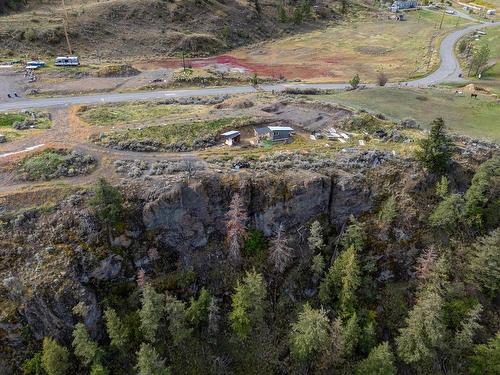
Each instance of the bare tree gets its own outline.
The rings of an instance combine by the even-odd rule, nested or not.
[[[288,246],[288,240],[286,237],[283,224],[280,222],[275,238],[271,240],[271,251],[269,256],[269,260],[272,265],[277,272],[282,273],[286,268],[289,264],[293,256],[293,249]]]
[[[422,280],[424,280],[428,278],[431,270],[437,259],[437,255],[435,251],[434,247],[429,247],[421,254],[417,260],[416,271],[417,277]]]
[[[229,208],[229,210],[226,214],[226,222],[227,234],[226,239],[228,246],[230,259],[235,265],[241,262],[241,248],[243,240],[246,238],[247,234],[246,226],[245,225],[248,218],[247,213],[243,205],[243,203],[239,194],[235,193],[232,198]]]

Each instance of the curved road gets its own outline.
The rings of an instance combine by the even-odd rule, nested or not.
[[[47,98],[17,99],[0,102],[0,111],[29,109],[34,108],[57,107],[75,105],[122,102],[142,100],[161,99],[168,97],[183,97],[251,93],[261,90],[268,91],[282,91],[288,88],[343,89],[349,84],[343,83],[333,83],[331,84],[288,84],[260,85],[258,89],[252,86],[234,86],[215,88],[207,88],[180,90],[158,91],[123,93],[106,93],[90,95]],[[454,54],[454,45],[463,36],[473,31],[481,28],[500,25],[500,22],[475,24],[451,33],[444,38],[440,47],[440,67],[428,76],[415,80],[401,83],[406,86],[425,87],[440,82],[460,80],[459,75],[461,71],[457,60]],[[388,84],[389,88],[399,84]]]

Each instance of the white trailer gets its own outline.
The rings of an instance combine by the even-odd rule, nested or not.
[[[80,65],[79,58],[75,56],[59,56],[61,57],[57,57],[55,63],[56,66],[78,66]]]

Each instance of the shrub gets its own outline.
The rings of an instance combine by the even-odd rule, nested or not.
[[[496,335],[485,344],[477,345],[474,350],[474,354],[470,357],[469,374],[472,375],[494,375],[500,373],[500,330]]]
[[[34,42],[37,38],[37,36],[36,32],[32,28],[28,28],[24,33],[24,39],[30,42]]]
[[[353,89],[359,88],[358,87],[360,82],[360,78],[358,74],[356,73],[353,77],[349,82],[349,83]]]
[[[109,184],[104,178],[100,178],[95,188],[95,196],[89,200],[90,206],[94,208],[97,216],[101,221],[104,224],[108,226],[115,226],[121,222],[123,213],[123,198],[121,192],[116,188]]]
[[[379,72],[377,76],[377,84],[380,86],[385,86],[388,81],[388,79],[387,75],[383,72]]]
[[[36,180],[45,179],[56,173],[58,169],[64,162],[64,155],[61,151],[49,149],[38,154],[25,158],[21,163],[19,169],[20,172],[25,174],[27,180]]]

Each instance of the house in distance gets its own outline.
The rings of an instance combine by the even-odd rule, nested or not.
[[[294,131],[294,129],[290,127],[280,126],[266,126],[268,127],[258,128],[254,129],[256,144],[264,140],[269,140],[273,142],[285,142],[289,141]]]

